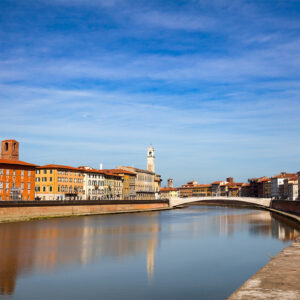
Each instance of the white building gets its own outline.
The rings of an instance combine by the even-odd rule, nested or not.
[[[294,183],[289,183],[288,186],[288,200],[297,200],[298,198],[298,181],[296,184],[296,182]]]
[[[297,174],[291,173],[281,172],[280,174],[276,175],[271,178],[271,197],[273,198],[277,198],[277,199],[281,197],[283,195],[280,195],[280,189],[279,187],[284,185],[284,179],[293,177]]]
[[[86,200],[102,200],[104,195],[104,175],[102,170],[97,170],[90,167],[78,167],[83,170],[84,174],[83,185],[83,199]]]

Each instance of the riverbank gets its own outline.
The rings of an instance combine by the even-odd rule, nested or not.
[[[33,201],[0,202],[0,223],[23,221],[27,221],[37,219],[64,217],[91,215],[126,213],[144,212],[169,209],[169,202],[165,200],[108,200],[104,201],[43,201],[39,202]]]
[[[271,261],[248,280],[227,299],[230,300],[257,299],[300,299],[300,238],[298,238],[292,244],[281,251],[276,257],[271,259]]]

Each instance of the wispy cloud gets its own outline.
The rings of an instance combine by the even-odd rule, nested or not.
[[[299,161],[300,127],[300,54],[299,23],[300,6],[293,2],[277,3],[271,9],[268,3],[256,1],[249,3],[238,1],[190,1],[185,3],[174,1],[141,1],[67,0],[18,2],[13,12],[8,0],[1,2],[0,57],[0,139],[13,137],[22,141],[22,159],[42,164],[54,161],[73,165],[90,164],[97,166],[101,160],[108,168],[123,163],[143,167],[145,163],[145,150],[150,142],[157,148],[158,170],[164,177],[177,176],[177,184],[191,178],[208,181],[216,176],[232,175],[244,179],[285,169],[293,171]]]

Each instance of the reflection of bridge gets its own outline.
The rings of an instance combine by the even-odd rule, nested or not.
[[[226,202],[232,204],[247,204],[256,206],[269,207],[270,207],[271,198],[263,198],[241,197],[235,197],[219,196],[216,196],[212,197],[194,197],[178,198],[174,198],[170,199],[170,205],[171,207],[175,207],[180,205],[185,204],[196,202],[200,202],[205,201],[206,203],[210,201],[213,203],[214,202],[218,201],[226,204]]]

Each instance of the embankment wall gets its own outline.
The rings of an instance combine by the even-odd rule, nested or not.
[[[5,201],[0,202],[0,222],[5,222],[26,220],[42,218],[61,217],[71,216],[90,215],[114,213],[137,212],[167,209],[169,208],[169,202],[164,200],[135,201],[131,200],[111,200],[107,201],[45,201],[37,202],[33,201],[3,202]]]
[[[300,201],[296,201],[278,200],[273,200],[271,203],[270,207],[274,209],[290,213],[300,216]]]

